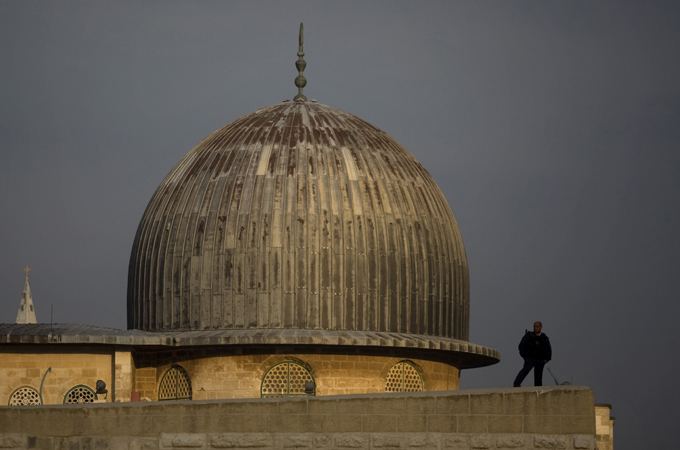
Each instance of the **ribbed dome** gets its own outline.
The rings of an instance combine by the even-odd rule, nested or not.
[[[469,287],[467,262],[458,226],[441,191],[421,164],[389,135],[353,115],[314,102],[281,103],[253,112],[212,133],[178,163],[157,189],[140,222],[131,254],[128,291],[128,327],[142,330],[301,329],[380,331],[438,336],[468,340]]]

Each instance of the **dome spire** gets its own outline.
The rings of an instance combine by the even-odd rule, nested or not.
[[[295,64],[297,69],[299,73],[295,80],[295,84],[298,88],[298,94],[294,97],[294,101],[298,101],[303,102],[307,101],[307,97],[303,93],[303,89],[306,85],[307,81],[303,75],[306,65],[306,63],[303,58],[304,57],[303,46],[304,37],[303,34],[303,23],[300,24],[299,41],[298,59]]]

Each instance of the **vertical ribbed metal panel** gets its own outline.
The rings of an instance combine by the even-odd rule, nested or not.
[[[128,328],[148,330],[186,330],[272,328],[386,331],[468,339],[469,285],[467,261],[460,233],[447,202],[431,176],[413,156],[388,135],[357,117],[316,103],[282,103],[248,114],[210,135],[179,162],[157,189],[143,216],[134,241],[128,276]]]

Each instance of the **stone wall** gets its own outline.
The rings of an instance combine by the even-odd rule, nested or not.
[[[595,407],[595,414],[596,436],[597,446],[598,450],[613,450],[613,431],[615,419],[611,415],[611,405],[607,404],[597,404]]]
[[[262,380],[266,372],[275,364],[285,361],[295,361],[307,368],[314,378],[319,396],[376,393],[384,392],[387,374],[390,368],[404,358],[386,356],[303,353],[225,354],[232,350],[210,348],[178,349],[156,351],[136,352],[127,346],[61,345],[58,350],[41,345],[4,345],[0,357],[0,404],[6,405],[14,392],[19,388],[28,387],[38,392],[44,374],[49,366],[53,370],[46,376],[43,391],[44,405],[63,403],[64,395],[74,386],[85,385],[94,390],[97,380],[104,380],[109,391],[108,401],[130,401],[132,391],[138,391],[141,397],[157,401],[159,384],[166,371],[176,364],[182,366],[190,376],[194,400],[241,398],[259,398]],[[455,390],[459,388],[459,369],[446,363],[415,359],[408,359],[422,374],[424,391]]]
[[[22,450],[121,450],[246,449],[405,449],[545,449],[595,449],[595,412],[592,391],[587,388],[567,386],[548,389],[533,388],[365,395],[313,398],[129,403],[0,408],[0,448]]]
[[[136,371],[136,388],[142,397],[158,400],[158,386],[163,375],[175,364],[181,365],[188,373],[191,379],[194,400],[241,398],[258,398],[263,377],[272,366],[282,361],[295,361],[307,368],[315,379],[318,396],[375,393],[384,392],[387,374],[390,368],[404,358],[362,355],[320,354],[308,354],[290,353],[286,354],[216,355],[214,348],[192,350],[180,349],[157,352],[137,353],[135,357]],[[447,364],[419,359],[407,359],[416,366],[422,376],[425,391],[446,390],[456,390],[459,386],[459,369]]]
[[[130,401],[131,397],[131,392],[134,390],[137,383],[136,376],[136,369],[132,351],[127,350],[118,350],[114,352],[115,384],[113,391],[112,399],[119,401]]]
[[[23,346],[4,346],[0,355],[0,400],[5,406],[16,389],[24,387],[29,387],[39,392],[42,379],[47,369],[51,366],[51,371],[45,378],[42,392],[44,404],[60,404],[69,390],[78,385],[85,385],[94,390],[98,379],[104,380],[110,387],[113,371],[111,350],[93,346],[78,346],[61,348],[59,353],[55,353],[43,346]]]

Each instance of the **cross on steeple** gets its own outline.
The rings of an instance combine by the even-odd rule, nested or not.
[[[32,296],[28,279],[28,273],[31,269],[27,266],[23,270],[26,272],[26,278],[24,288],[16,319],[16,323],[23,324],[32,324],[37,323]]]

